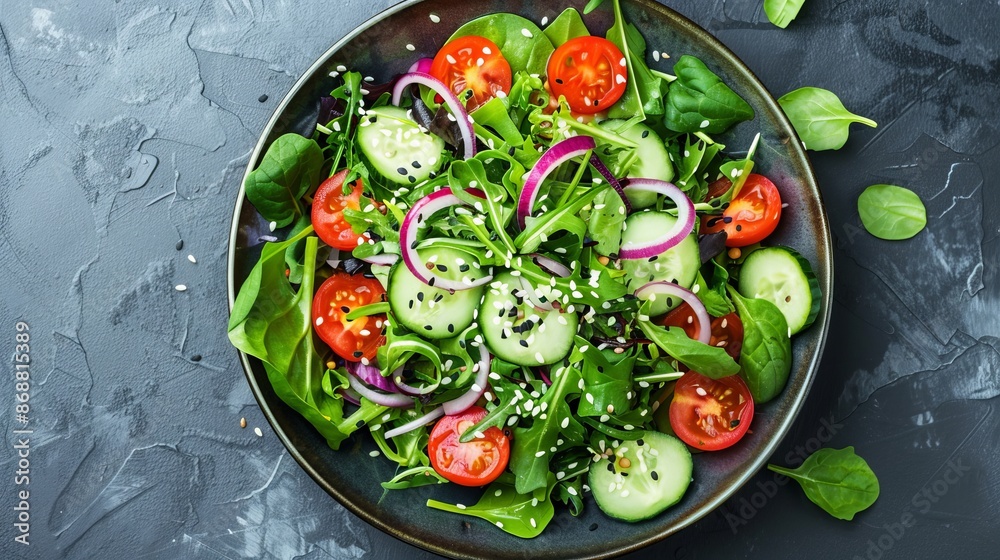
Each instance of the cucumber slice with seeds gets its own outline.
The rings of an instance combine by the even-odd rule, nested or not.
[[[774,304],[783,314],[793,335],[812,324],[819,312],[821,293],[818,281],[813,273],[809,261],[788,247],[776,246],[756,250],[746,257],[740,270],[738,290],[743,297],[764,299]]]
[[[647,283],[654,281],[662,281],[673,282],[684,288],[689,288],[694,282],[701,265],[699,249],[696,236],[692,233],[677,245],[650,259],[634,259],[622,260],[622,268],[625,273],[625,285],[633,292]],[[638,243],[657,238],[674,225],[676,218],[664,212],[648,211],[632,214],[626,221],[622,237],[623,244],[630,242]],[[653,315],[660,315],[679,305],[681,300],[673,298],[673,305],[667,305],[667,298],[655,299],[650,309]]]
[[[440,339],[454,337],[473,322],[475,311],[482,300],[483,286],[454,292],[429,286],[414,276],[401,261],[395,265],[388,279],[388,300],[393,314],[402,325],[429,339]],[[436,267],[436,274],[458,281],[464,276],[476,281],[486,274],[479,268],[477,258],[456,249],[439,247],[417,250],[420,260]]]
[[[408,111],[398,107],[386,106],[369,110],[361,119],[358,130],[358,143],[362,151],[378,172],[388,180],[404,185],[414,184],[426,180],[431,174],[439,169],[443,162],[442,154],[445,148],[444,140],[437,136],[420,130],[419,125],[409,117]]]

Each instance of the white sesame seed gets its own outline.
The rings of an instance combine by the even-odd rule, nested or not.
[[[568,486],[567,488],[567,492],[574,496],[578,495],[578,493],[574,486]]]
[[[175,286],[175,290],[181,292],[183,292],[187,290],[187,289],[186,285],[182,284],[179,284]]]
[[[627,66],[627,62],[625,58],[621,58],[619,62],[620,66],[625,67]]]
[[[467,508],[466,507],[464,504],[458,503],[454,505],[456,505],[456,508],[463,510]]]
[[[449,62],[451,64],[456,64],[457,62],[457,60],[451,54],[447,54],[446,57],[447,62]]]
[[[197,261],[195,257],[193,255],[189,254],[188,254],[187,258],[189,262],[194,263],[192,264],[197,263]]]
[[[345,65],[341,64],[336,67],[337,71],[342,72],[348,71]]]
[[[535,519],[536,518],[530,518],[529,521],[531,525],[533,528],[537,528],[537,523]]]
[[[652,54],[654,61],[659,61],[660,59],[660,55],[659,51],[655,50],[651,52],[653,53]]]
[[[261,437],[264,435],[259,427],[255,427],[254,430],[254,434],[255,432],[256,436]]]
[[[536,458],[537,457],[541,457],[545,455],[546,451],[545,450],[541,450],[535,453]]]
[[[370,458],[371,457],[377,457],[381,454],[380,453],[378,450],[374,450],[369,453]]]
[[[429,15],[429,19],[434,23],[438,23],[441,21],[440,17],[436,14],[433,13]]]
[[[415,51],[415,46],[411,44],[407,44],[405,48],[409,51]]]
[[[521,33],[524,37],[528,38],[532,38],[533,36],[532,32],[526,28],[522,28]]]
[[[276,229],[277,225],[276,222],[272,221],[271,221],[268,226],[270,231],[272,232]]]
[[[315,321],[316,326],[320,326],[323,324],[324,318],[322,317],[317,317]]]
[[[706,128],[709,126],[710,122],[706,119],[707,120],[703,120],[700,124],[700,128]]]

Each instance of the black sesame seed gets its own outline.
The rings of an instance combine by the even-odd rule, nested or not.
[[[624,477],[630,476],[629,475],[629,473],[627,472],[623,472],[620,474]]]
[[[369,120],[370,123],[376,123],[377,121],[377,116],[371,116]]]
[[[409,308],[412,309],[414,304],[414,300],[410,299],[412,300],[409,300],[408,305]]]
[[[353,354],[354,357],[359,358],[363,356],[363,352],[361,351],[354,351]]]
[[[653,256],[649,258],[648,257],[648,262],[653,262],[657,260],[658,259],[658,255],[654,256]]]
[[[607,466],[609,472],[614,473],[615,471],[615,466],[613,462],[609,462]]]
[[[470,270],[470,265],[466,264],[464,264],[459,267],[460,272],[466,272]]]
[[[709,227],[714,227],[719,222],[721,218],[716,217],[710,219],[706,222],[706,226]]]
[[[465,341],[464,340],[460,340],[459,343],[460,348],[465,349],[467,345]]]
[[[512,156],[514,155],[516,151],[514,147],[510,147],[508,151],[508,155]]]
[[[649,133],[649,131],[648,130],[644,130],[641,135],[642,138],[644,139],[648,137]]]
[[[598,106],[599,102],[600,101],[595,99],[593,102],[593,104],[596,108]]]
[[[742,225],[737,224],[735,228],[737,232],[738,231],[742,231]]]
[[[418,292],[416,297],[418,301],[423,302],[424,300],[424,293],[422,292]]]
[[[364,426],[365,424],[365,420],[361,419],[363,420],[359,420],[356,424],[356,427],[360,428]]]
[[[501,340],[505,340],[507,339],[506,330],[502,330],[501,333],[501,337],[500,335]]]
[[[529,346],[527,342],[524,340],[520,340],[519,343],[521,346],[526,348]]]
[[[673,301],[671,297],[668,297],[666,301],[668,307],[672,307],[673,305]]]
[[[436,279],[436,277],[432,277],[428,282],[428,285],[433,287],[435,283]]]
[[[434,330],[432,329],[434,328],[430,325],[424,325],[424,327],[423,328],[428,331]]]
[[[658,474],[655,470],[650,472],[652,473],[650,474],[651,478],[655,481],[658,480]]]
[[[179,251],[183,249],[184,243],[184,241],[182,240],[178,240],[175,246],[175,249]]]
[[[455,328],[453,324],[449,323],[447,327],[449,333],[454,333]]]
[[[397,172],[401,175],[407,175],[407,170],[403,167],[399,167],[398,169],[397,167]]]
[[[729,216],[725,216],[724,218],[723,216],[723,222],[726,224],[728,224],[732,222],[733,220],[733,218]]]
[[[644,440],[641,438],[639,438],[636,442],[638,446],[643,446],[644,444]]]
[[[435,296],[434,301],[437,302],[441,301],[443,298],[443,294],[439,294]]]
[[[604,372],[604,370],[603,366],[597,366],[598,371],[602,373]]]
[[[262,103],[266,102],[268,99],[269,98],[268,95],[264,94],[262,94],[258,99],[259,102]]]
[[[416,183],[416,179],[414,176],[410,175],[409,177],[408,175],[408,180],[411,184]]]
[[[193,362],[197,362],[201,361],[202,357],[200,354],[196,354],[191,357],[191,361]]]
[[[421,168],[421,164],[417,161],[415,159],[412,163],[411,161],[411,166],[416,169],[420,169]]]
[[[593,531],[597,529],[598,528],[598,524],[596,523],[590,524],[589,531]]]
[[[556,77],[555,82],[558,84],[562,85],[565,82],[561,79]]]
[[[343,313],[348,313],[350,312],[350,308],[346,306],[341,306],[340,309]]]
[[[416,240],[411,243],[410,248],[414,250],[416,249],[418,245],[418,240],[417,242]],[[419,222],[419,218],[418,216],[418,220]]]
[[[735,428],[739,426],[740,425],[740,421],[737,417],[737,419],[733,419],[730,424],[731,429],[732,428]]]
[[[447,272],[447,266],[442,264],[438,264],[437,267],[438,270],[442,272]]]

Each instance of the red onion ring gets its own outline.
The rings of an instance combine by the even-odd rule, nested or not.
[[[578,156],[584,155],[587,151],[595,148],[596,144],[593,138],[588,136],[574,136],[558,142],[542,155],[528,174],[518,199],[517,210],[517,220],[521,229],[525,229],[525,220],[531,213],[541,185],[545,178],[558,166],[568,160]]]
[[[347,401],[353,404],[360,406],[361,404],[360,400],[360,396],[354,391],[349,388],[345,389],[341,389],[339,392],[342,397]]]
[[[409,85],[416,84],[428,87],[441,96],[455,118],[462,135],[464,155],[464,159],[469,159],[476,155],[476,141],[471,118],[458,98],[444,83],[429,74],[421,72],[411,72],[399,77],[393,89],[392,104],[398,106],[404,92]]]
[[[408,70],[408,73],[412,73],[416,72],[429,74],[433,59],[424,57],[426,58],[421,58],[414,62]]]
[[[631,203],[625,193],[624,188],[621,183],[610,171],[600,158],[596,154],[592,154],[590,160],[590,164],[607,180],[610,185],[620,196],[625,206],[626,213],[631,213],[632,209]]]
[[[477,364],[479,369],[475,380],[468,392],[450,401],[443,403],[441,407],[448,416],[460,414],[475,404],[485,391],[487,384],[490,371],[490,356],[484,344],[479,344],[480,355],[480,359]]]
[[[417,243],[417,231],[424,221],[438,211],[456,205],[466,204],[451,192],[450,187],[445,187],[418,200],[408,211],[400,228],[400,240],[401,254],[404,264],[413,275],[424,283],[437,288],[459,291],[486,284],[492,280],[492,275],[488,275],[468,283],[450,280],[438,276],[421,262],[415,248]],[[481,198],[485,198],[485,194],[477,189],[467,189],[465,192]]]
[[[383,391],[393,393],[398,392],[390,379],[382,376],[378,367],[370,364],[367,365],[360,362],[346,362],[345,367],[349,374],[357,378],[367,385]]]
[[[353,375],[349,375],[348,378],[351,388],[361,396],[379,405],[394,408],[407,408],[413,406],[414,402],[412,397],[398,393],[384,393],[376,391],[368,387]]]
[[[393,429],[385,432],[384,437],[388,439],[404,434],[415,429],[423,426],[444,415],[443,407],[438,407],[424,415]]]
[[[679,243],[692,232],[696,215],[693,203],[679,188],[668,182],[653,179],[639,178],[630,180],[625,190],[649,191],[664,195],[676,204],[678,213],[677,220],[675,226],[654,240],[641,244],[627,243],[623,245],[619,253],[620,258],[627,259],[644,259],[661,254]]]
[[[670,282],[660,281],[648,283],[636,290],[635,295],[641,299],[650,299],[648,296],[660,294],[679,298],[690,305],[698,322],[698,335],[697,340],[705,344],[709,344],[711,333],[711,322],[710,317],[704,305],[693,292]]]
[[[390,253],[384,253],[361,258],[360,260],[370,264],[388,266],[395,264],[398,260],[400,256]]]
[[[561,263],[541,254],[536,253],[531,255],[538,266],[544,270],[555,276],[566,277],[570,276],[572,273],[570,269]]]
[[[403,366],[401,366],[391,374],[392,381],[401,392],[413,396],[422,396],[433,392],[439,387],[440,381],[421,387],[415,387],[403,382],[402,379]]]

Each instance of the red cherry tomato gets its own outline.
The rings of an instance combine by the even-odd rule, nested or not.
[[[704,451],[713,451],[727,448],[741,439],[749,428],[754,413],[754,404],[748,388],[741,377],[734,375],[714,380],[695,372],[687,372],[676,384],[669,411],[670,425],[677,436],[688,445]]]
[[[358,240],[362,238],[368,239],[367,234],[356,235],[344,217],[344,210],[348,208],[359,211],[362,199],[367,203],[372,203],[371,199],[362,196],[363,184],[360,178],[353,183],[351,192],[347,195],[343,195],[343,183],[347,173],[346,169],[337,173],[323,182],[316,191],[311,212],[311,221],[317,234],[324,243],[341,250],[351,250],[358,245]]]
[[[312,314],[315,332],[334,352],[345,360],[357,362],[364,358],[370,360],[374,358],[379,347],[385,344],[385,337],[383,332],[386,315],[380,314],[361,317],[349,321],[344,317],[355,308],[374,303],[385,301],[385,292],[380,282],[373,278],[367,278],[362,275],[351,275],[343,271],[337,271],[320,286],[313,299]]]
[[[750,174],[739,193],[730,202],[721,216],[709,216],[703,219],[704,233],[712,233],[725,230],[727,234],[726,245],[730,247],[742,247],[760,242],[773,232],[777,226],[781,213],[781,198],[776,186],[767,178],[758,174]],[[728,190],[728,184],[722,191]]]
[[[488,101],[500,93],[510,93],[512,74],[510,66],[497,45],[488,39],[478,36],[466,36],[457,38],[445,44],[437,54],[431,65],[430,74],[440,80],[454,92],[460,94],[467,90],[472,90],[472,98],[465,102],[468,110],[472,110]]]
[[[623,55],[616,45],[601,37],[585,36],[571,39],[556,49],[550,57],[547,66],[547,78],[555,98],[565,97],[571,109],[577,113],[592,114],[609,109],[624,93],[628,78],[627,66]]]
[[[734,360],[739,361],[744,335],[743,323],[735,312],[734,312],[721,317],[711,319],[711,334],[709,344],[713,346],[723,347]],[[691,306],[687,303],[683,303],[663,317],[660,322],[665,327],[680,327],[684,329],[688,337],[692,339],[697,339],[700,333],[700,328]]]
[[[510,443],[508,438],[498,427],[492,427],[483,432],[483,437],[474,439],[466,443],[459,442],[461,435],[487,415],[487,410],[477,406],[473,406],[461,414],[441,418],[431,431],[428,442],[428,451],[431,463],[436,472],[450,481],[463,486],[483,486],[497,479],[509,463]]]

